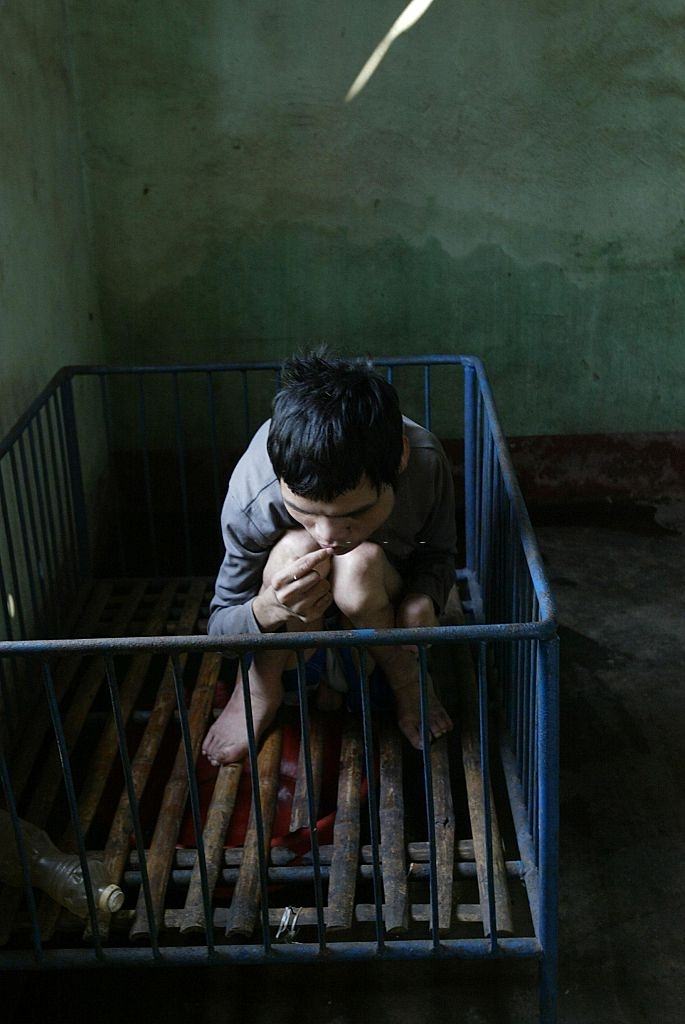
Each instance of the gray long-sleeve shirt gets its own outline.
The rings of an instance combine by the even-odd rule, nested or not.
[[[384,524],[367,539],[381,545],[402,575],[407,592],[427,594],[442,611],[454,579],[456,548],[456,529],[453,484],[448,460],[438,439],[423,427],[404,417],[404,430],[410,443],[410,455],[406,469],[399,477],[393,511]],[[218,576],[210,609],[208,632],[213,635],[260,633],[252,608],[252,601],[259,591],[264,567],[270,551],[286,530],[302,528],[288,513],[283,502],[279,484],[266,449],[270,420],[257,431],[231,477],[221,517],[225,554]]]

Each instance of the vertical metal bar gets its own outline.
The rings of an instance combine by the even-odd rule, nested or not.
[[[427,658],[425,645],[421,644],[418,648],[419,662],[420,711],[421,723],[422,753],[429,849],[430,889],[430,912],[432,945],[434,950],[438,950],[440,945],[439,920],[439,898],[437,868],[437,848],[431,756],[430,752],[431,740],[428,718],[427,671]]]
[[[251,439],[250,424],[249,390],[247,375],[246,369],[241,371],[242,380],[243,406],[244,416],[245,444],[247,445]]]
[[[32,517],[36,520],[35,533],[38,579],[40,583],[44,610],[49,633],[54,636],[58,630],[60,615],[60,605],[55,603],[53,588],[56,575],[50,552],[41,481],[37,461],[35,444],[33,434],[33,420],[26,427],[32,471],[35,497],[38,511],[37,517],[34,512]],[[28,462],[25,452],[25,447],[20,440],[20,450],[24,467],[26,489],[29,494],[31,485],[28,477]],[[40,525],[40,533],[42,540],[42,547],[38,538],[38,525]],[[31,501],[31,510],[34,502]]]
[[[432,430],[431,385],[430,364],[424,365],[423,382],[424,419],[424,425],[427,430]]]
[[[510,622],[515,623],[518,619],[518,540],[516,520],[513,503],[509,507],[509,548],[511,559]],[[518,662],[518,642],[509,643],[509,669],[512,692],[511,723],[510,727],[513,741],[513,748],[517,759],[518,757],[518,708],[520,696],[519,679],[516,669]]]
[[[501,535],[501,504],[499,464],[497,458],[497,452],[493,442],[493,450],[491,460],[491,511],[492,533],[491,556],[491,586],[492,596],[491,607],[492,621],[499,623],[502,622],[502,599],[503,585]],[[496,661],[499,656],[499,645],[495,645],[494,657]]]
[[[543,953],[540,969],[540,1015],[542,1024],[552,1024],[556,1021],[557,981],[557,944],[558,839],[559,821],[558,786],[559,760],[559,709],[558,702],[559,640],[555,638],[540,643],[538,679],[538,740],[540,753],[539,764],[539,829],[540,837],[539,870],[541,900],[540,937]]]
[[[523,675],[524,699],[522,728],[523,734],[523,751],[522,782],[527,804],[531,831],[533,826],[531,815],[532,811],[532,776],[531,772],[532,762],[531,753],[535,738],[530,727],[533,680],[533,675],[531,662],[533,642],[529,640],[522,643],[523,651]],[[529,621],[529,611],[530,595],[532,591],[532,582],[526,565],[524,578],[523,595],[522,620]]]
[[[73,558],[74,544],[69,527],[70,522],[67,518],[69,505],[68,490],[63,462],[62,474],[59,467],[55,437],[55,425],[58,435],[60,435],[58,400],[57,393],[53,393],[46,407],[46,416],[48,431],[48,438],[53,477],[55,486],[61,545],[61,561],[68,572],[73,586],[77,578],[77,573]],[[64,491],[61,485],[64,481]]]
[[[65,432],[66,432],[62,392],[56,392],[56,407],[60,407],[56,414],[56,418],[60,458],[62,469],[62,477],[65,489],[65,504],[67,512],[68,529],[70,537],[70,546],[74,568],[74,579],[78,580],[79,575],[78,558],[78,546],[76,520],[74,512],[74,504],[70,479]]]
[[[101,944],[97,913],[90,871],[86,851],[85,840],[79,818],[77,801],[69,756],[52,675],[48,663],[43,661],[41,666],[51,720],[57,743],[70,815],[77,842],[79,858],[81,865],[89,916],[97,960],[105,961]]]
[[[109,690],[117,733],[120,753],[134,832],[142,885],[149,927],[151,946],[154,960],[161,957],[158,940],[158,930],[151,897],[144,838],[139,815],[139,804],[135,789],[130,758],[127,745],[126,731],[121,708],[118,683],[112,654],[108,652],[105,656],[106,678]]]
[[[476,572],[477,529],[476,510],[476,436],[477,432],[476,415],[476,373],[473,366],[466,364],[464,368],[464,447],[465,473],[464,488],[466,555],[466,568],[472,572]]]
[[[17,512],[19,523],[26,570],[34,618],[40,629],[43,630],[43,611],[40,605],[37,594],[29,544],[24,506],[19,479],[14,448],[11,448],[9,455]]]
[[[491,951],[495,952],[497,948],[496,910],[495,897],[493,863],[492,814],[490,798],[491,791],[490,780],[488,705],[487,661],[487,644],[482,642],[479,646],[478,671],[480,741],[481,771],[483,790],[484,827],[486,851],[486,877],[488,896],[488,922]]]
[[[40,481],[45,501],[44,509],[46,526],[45,544],[50,553],[51,573],[50,588],[54,598],[59,599],[53,592],[58,579],[58,546],[55,525],[54,512],[45,447],[43,429],[41,421],[41,411],[48,411],[45,409],[38,412],[33,422],[36,431],[38,451],[40,458],[40,473],[36,468],[36,487]],[[31,449],[35,467],[37,467],[37,461],[33,442]],[[32,441],[32,433],[30,432],[29,436]],[[50,539],[48,543],[48,532]]]
[[[19,621],[21,638],[26,638],[26,626],[23,608],[14,544],[12,536],[7,499],[2,476],[2,464],[0,461],[0,507],[2,511],[4,530],[7,543],[12,579],[14,604]]]
[[[500,622],[500,609],[499,598],[501,586],[500,579],[499,525],[498,508],[499,496],[497,492],[499,478],[498,474],[499,466],[494,438],[491,435],[490,474],[490,516],[491,530],[489,576],[489,586],[491,595],[490,606],[491,621]]]
[[[2,605],[2,610],[5,628],[6,639],[10,640],[14,639],[12,624],[12,619],[10,615],[10,611],[8,593],[5,580],[5,576],[2,558],[0,556],[0,602]]]
[[[148,443],[147,438],[146,406],[142,375],[138,375],[138,415],[140,440],[143,462],[144,484],[149,537],[154,568],[155,573],[159,574],[159,564],[156,529],[154,519]]]
[[[384,948],[383,909],[382,883],[380,868],[380,857],[378,819],[378,803],[375,782],[373,747],[373,735],[370,706],[369,685],[366,667],[366,649],[362,647],[359,651],[359,666],[365,765],[368,793],[369,829],[371,845],[375,916],[376,941],[377,951],[382,952]]]
[[[15,638],[12,620],[13,616],[10,613],[10,605],[4,567],[4,558],[0,554],[0,600],[5,628],[6,639],[11,640]],[[2,463],[0,459],[0,504],[2,508],[7,538],[7,551],[10,561],[10,571],[14,570],[14,579],[16,588],[16,566],[12,565],[13,548],[11,538],[9,534],[9,524],[2,480]],[[16,603],[12,610],[16,615]],[[0,678],[2,670],[2,664],[0,660]],[[14,594],[11,600],[15,602]]]
[[[19,730],[25,723],[27,716],[35,702],[35,693],[28,695],[18,672],[19,659],[10,659],[10,667],[8,671],[8,685],[5,686],[4,693],[0,699],[0,713],[2,717],[0,724],[0,732],[4,733],[7,740],[14,748],[19,740],[18,734]]]
[[[72,379],[68,378],[61,386],[62,408],[69,475],[73,505],[79,568],[80,574],[87,577],[90,573],[90,551],[86,505],[74,403]]]
[[[529,693],[528,704],[528,718],[526,726],[529,739],[527,753],[528,763],[527,767],[528,781],[527,799],[529,811],[529,822],[531,834],[535,832],[535,787],[536,783],[535,774],[535,725],[536,705],[535,692],[537,673],[537,640],[532,640],[527,642],[529,650],[527,671]]]
[[[317,823],[311,755],[310,732],[304,651],[297,649],[297,669],[301,732],[301,742],[303,746],[311,845],[317,918],[317,930],[319,950],[322,954],[326,949],[322,883],[321,877],[318,830]]]
[[[523,670],[523,641],[518,640],[514,645],[515,651],[514,670],[516,682],[516,711],[515,748],[519,778],[522,773],[522,728],[524,697]],[[516,621],[520,621],[522,616],[522,556],[518,536],[515,540],[515,590],[516,598],[515,617]]]
[[[208,404],[210,424],[210,442],[212,458],[212,474],[215,504],[215,512],[218,521],[220,515],[222,498],[219,486],[219,476],[218,453],[216,409],[213,387],[213,376],[210,370],[206,375]]]
[[[25,841],[17,810],[16,802],[6,758],[2,736],[0,729],[0,774],[6,805],[11,819],[20,860],[23,880],[23,887],[31,923],[32,940],[35,960],[39,964],[43,959],[43,950],[37,913],[36,902],[32,886],[31,873]],[[0,693],[4,699],[5,682],[3,662],[0,658]]]
[[[539,811],[539,746],[537,742],[538,728],[538,685],[539,673],[538,669],[539,659],[539,642],[535,640],[532,667],[532,701],[533,705],[532,730],[534,736],[532,769],[533,777],[532,802],[533,809],[532,818],[532,835],[536,861],[538,857],[539,847],[538,819]],[[539,608],[537,598],[534,594],[534,617],[537,622],[539,615]]]
[[[268,883],[265,845],[264,840],[265,835],[261,801],[259,777],[257,748],[255,736],[251,697],[249,685],[249,672],[246,654],[241,652],[240,659],[241,675],[245,708],[246,726],[251,776],[254,812],[259,854],[259,864],[261,899],[261,910],[264,953],[270,952],[271,944],[269,925],[268,898]]]
[[[34,558],[35,570],[41,594],[41,613],[45,624],[47,624],[47,593],[45,583],[45,567],[43,560],[36,516],[26,453],[26,447],[23,433],[18,439],[17,444],[25,500],[28,511],[28,518],[33,544],[32,550]]]
[[[393,365],[386,367],[386,379],[388,383],[393,384],[394,370]]]
[[[199,797],[188,717],[183,688],[183,670],[177,654],[172,654],[171,658],[172,672],[181,727],[189,786],[189,793],[197,850],[197,861],[199,868],[205,918],[205,928],[208,956],[214,955],[212,899],[209,887]]]
[[[519,645],[521,650],[520,665],[522,692],[520,720],[521,752],[520,760],[521,782],[521,787],[525,796],[525,803],[528,813],[528,819],[530,815],[530,778],[528,772],[528,747],[530,738],[527,730],[530,707],[530,681],[527,669],[528,657],[528,640],[520,640]]]
[[[480,548],[478,560],[478,570],[486,622],[491,622],[490,564],[492,537],[491,502],[491,467],[493,440],[488,426],[483,435],[483,461],[481,478],[479,515],[480,527]]]
[[[539,641],[532,641],[532,651],[530,672],[531,676],[531,693],[529,727],[532,739],[530,744],[531,748],[529,759],[529,825],[537,857],[538,847],[537,821],[538,809],[537,789],[538,785],[538,760],[537,737],[537,695],[538,675]]]
[[[185,454],[181,407],[179,386],[177,373],[172,373],[175,417],[176,438],[181,494],[182,516],[185,553],[185,566],[187,575],[192,575],[192,557],[190,537],[190,530],[187,481],[185,461]]]
[[[114,468],[114,454],[111,400],[108,375],[103,374],[100,378],[101,398],[107,453],[111,473]],[[120,495],[116,479],[113,480],[115,524],[120,571],[125,574],[126,568],[125,551],[124,546]]]
[[[476,402],[476,422],[477,426],[476,435],[475,476],[475,507],[476,525],[478,533],[478,541],[475,553],[476,574],[479,574],[479,554],[482,543],[482,490],[483,468],[483,446],[484,410],[482,392],[479,387]]]
[[[511,546],[509,542],[511,531],[511,511],[506,488],[503,484],[502,489],[502,611],[501,623],[511,623],[512,619],[511,610],[511,589],[512,585],[511,562]],[[497,645],[500,651],[500,667],[504,689],[504,712],[508,730],[511,731],[512,690],[511,669],[511,643]]]
[[[47,522],[43,490],[43,486],[46,481],[46,477],[43,466],[42,478],[38,464],[36,444],[34,436],[35,419],[28,422],[26,427],[34,488],[38,510],[37,518],[40,525],[40,531],[43,543],[43,550],[46,566],[53,575],[54,570],[48,536]]]

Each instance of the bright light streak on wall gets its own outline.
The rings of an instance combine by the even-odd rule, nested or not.
[[[375,72],[384,58],[393,42],[403,33],[409,29],[419,20],[432,4],[434,0],[412,0],[407,6],[375,49],[352,84],[345,98],[345,102],[350,102],[361,92]]]

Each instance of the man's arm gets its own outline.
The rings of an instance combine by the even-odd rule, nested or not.
[[[293,562],[263,587],[264,571],[272,549],[284,532],[274,529],[273,537],[267,539],[237,504],[229,491],[222,513],[225,554],[215,587],[215,593],[210,606],[208,633],[214,635],[245,633],[278,632],[290,621],[295,620],[306,623],[321,615],[321,582],[327,574],[323,567],[331,561],[332,549],[319,549],[294,558]]]
[[[263,572],[271,547],[277,538],[270,541],[261,535],[236,503],[229,490],[222,512],[222,531],[225,547],[225,555],[216,581],[214,596],[210,605],[210,616],[207,629],[210,635],[221,635],[243,633],[261,633],[260,625],[253,610],[253,602],[259,592]]]

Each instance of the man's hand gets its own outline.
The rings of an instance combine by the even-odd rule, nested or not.
[[[328,578],[333,552],[332,548],[325,548],[296,558],[272,578],[270,586],[254,599],[252,606],[255,617],[263,631],[273,631],[276,627],[293,619],[305,624],[317,621],[331,604],[333,599]]]
[[[425,594],[409,593],[403,599],[396,610],[396,627],[401,628],[414,628],[435,627],[439,625],[432,599]],[[418,648],[414,645],[403,645],[403,649],[411,651],[418,655]]]

